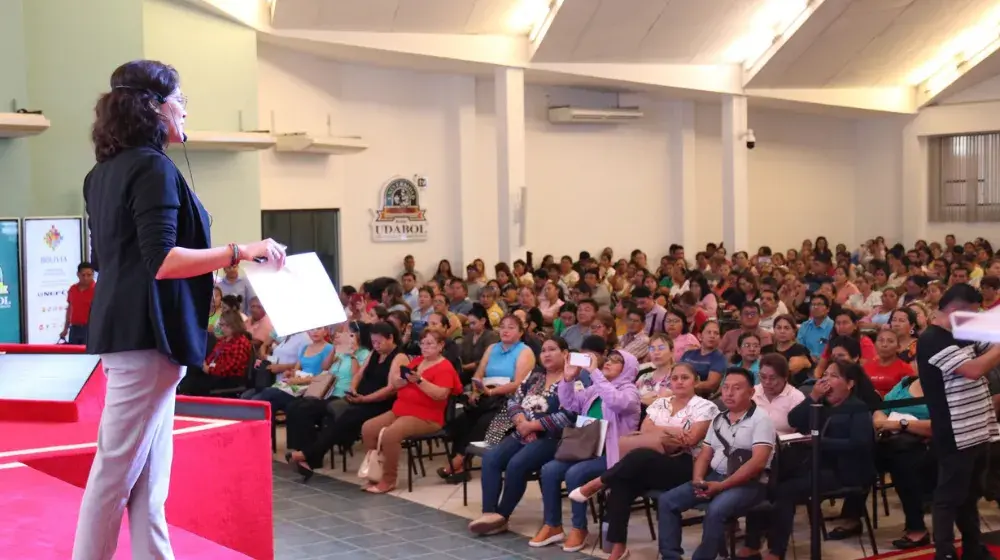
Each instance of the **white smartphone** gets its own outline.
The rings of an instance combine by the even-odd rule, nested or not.
[[[574,352],[569,354],[570,360],[570,365],[585,368],[591,367],[591,358],[588,354],[582,353],[578,353]]]

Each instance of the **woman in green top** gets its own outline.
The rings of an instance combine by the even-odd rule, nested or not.
[[[879,436],[878,454],[889,473],[903,509],[905,520],[903,535],[892,543],[895,548],[905,550],[930,545],[930,536],[924,521],[923,505],[934,489],[936,479],[936,459],[928,443],[931,436],[931,420],[926,403],[878,410],[873,415],[873,425]],[[901,380],[884,398],[886,405],[899,400],[922,398],[924,394],[918,376],[909,376]]]
[[[210,310],[210,314],[208,324],[208,330],[214,332],[216,323],[221,316],[223,309],[222,301],[223,295],[221,288],[219,286],[215,286],[213,292],[213,297]]]
[[[346,392],[350,390],[353,379],[364,367],[370,353],[370,337],[367,344],[362,344],[359,333],[348,328],[346,323],[337,326],[333,336],[335,352],[335,357],[328,371],[336,377],[335,383],[326,398],[343,398]]]

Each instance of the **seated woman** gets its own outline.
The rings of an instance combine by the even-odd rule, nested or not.
[[[486,451],[482,460],[483,515],[469,524],[469,530],[476,535],[490,535],[505,531],[510,517],[526,490],[529,474],[536,471],[553,459],[563,428],[575,420],[576,415],[560,409],[558,386],[564,375],[568,347],[563,339],[553,338],[543,344],[543,367],[529,374],[506,404],[506,410],[500,413],[508,415],[515,430]]]
[[[616,464],[620,459],[618,444],[619,437],[633,432],[638,428],[641,409],[638,391],[634,384],[638,366],[637,358],[626,352],[616,349],[608,357],[602,370],[593,369],[590,373],[591,385],[579,391],[574,384],[578,372],[570,366],[558,388],[560,404],[565,411],[603,420],[609,423],[602,456],[576,462],[568,462],[554,459],[543,466],[540,473],[543,502],[543,525],[528,546],[542,547],[565,540],[563,551],[576,552],[584,548],[588,534],[587,525],[587,508],[585,503],[572,502],[572,529],[566,537],[562,528],[562,489],[564,480],[567,491],[572,491]]]
[[[874,457],[874,433],[868,406],[852,394],[865,373],[857,363],[836,358],[828,367],[824,375],[815,385],[809,397],[788,413],[789,424],[799,433],[808,434],[810,410],[812,403],[823,403],[819,425],[824,426],[821,447],[821,463],[817,467],[821,492],[843,487],[870,488],[875,476]],[[778,560],[784,558],[792,531],[796,506],[806,501],[811,493],[812,469],[801,469],[796,476],[778,482],[773,509],[769,516],[751,516],[747,521],[748,547],[759,542],[759,536],[766,531],[770,551],[762,557],[766,560]],[[861,533],[861,508],[865,508],[865,496],[858,495],[845,498],[841,517],[849,524],[830,530],[828,540],[841,540]]]
[[[785,314],[775,318],[773,325],[774,331],[774,343],[761,348],[761,354],[777,353],[785,357],[789,365],[789,382],[797,387],[808,379],[812,377],[813,363],[809,350],[797,341],[797,324],[792,316]]]
[[[767,411],[777,434],[783,435],[797,432],[789,423],[788,416],[789,412],[805,400],[805,395],[788,382],[789,370],[787,360],[780,354],[773,353],[763,355],[760,360],[760,368],[758,374],[759,384],[754,387],[753,401],[759,406]]]
[[[449,466],[438,470],[438,475],[455,485],[469,479],[469,475],[463,471],[465,450],[473,441],[483,441],[495,416],[504,410],[508,399],[518,388],[535,366],[534,354],[522,340],[525,328],[516,315],[507,315],[501,319],[499,329],[499,341],[487,349],[473,379],[473,390],[463,414],[449,425],[449,430],[452,435],[455,455],[452,459]]]
[[[650,363],[654,366],[653,370],[642,374],[635,382],[643,406],[649,406],[653,401],[670,395],[670,385],[671,373],[674,365],[672,340],[664,333],[656,333],[650,337],[649,350]]]
[[[335,357],[333,345],[326,342],[327,331],[324,327],[307,331],[311,342],[301,350],[297,362],[294,367],[286,371],[272,386],[244,397],[253,400],[271,402],[272,414],[279,411],[284,411],[286,406],[296,398],[302,395],[311,383],[313,377],[330,369]]]
[[[859,327],[863,330],[876,330],[889,323],[892,312],[898,308],[899,295],[894,289],[886,288],[882,292],[881,301],[881,305],[872,309],[870,313],[859,321]]]
[[[872,384],[879,395],[884,396],[895,387],[903,379],[913,375],[913,366],[905,362],[898,355],[900,351],[897,334],[893,329],[882,329],[878,333],[875,345],[877,353],[876,358],[865,363],[864,368],[865,372],[871,380]]]
[[[334,412],[327,408],[327,421],[316,438],[300,437],[302,449],[291,448],[285,456],[287,461],[296,465],[306,481],[312,476],[312,470],[322,466],[323,457],[335,445],[352,445],[357,439],[365,422],[390,410],[395,399],[396,390],[389,382],[390,373],[398,375],[398,368],[407,364],[410,360],[401,353],[398,343],[400,334],[391,323],[379,322],[371,325],[370,330],[372,347],[374,351],[360,375],[354,376],[350,391],[346,393],[344,400],[351,405],[340,414],[333,416]],[[309,425],[305,422],[296,422],[288,427],[295,425]]]
[[[689,350],[698,348],[700,344],[696,336],[689,332],[689,325],[687,319],[684,314],[675,308],[669,308],[665,316],[665,330],[672,342],[674,356],[674,361],[680,361],[684,353]]]
[[[873,425],[879,436],[878,453],[881,462],[889,473],[903,509],[905,519],[904,534],[892,542],[895,548],[905,550],[930,545],[930,535],[925,524],[923,505],[933,493],[937,476],[937,461],[932,449],[928,444],[931,437],[931,421],[926,403],[890,408],[873,413]],[[885,403],[923,397],[924,393],[919,380],[915,375],[903,379],[885,395]]]
[[[453,366],[442,354],[446,338],[439,329],[425,329],[420,341],[422,355],[414,359],[406,366],[398,368],[398,373],[390,375],[389,384],[398,391],[391,410],[367,421],[362,427],[362,437],[366,451],[380,449],[383,459],[383,473],[380,481],[365,488],[370,493],[383,494],[395,490],[401,444],[406,438],[434,433],[441,430],[445,422],[445,413],[449,396],[461,394],[461,383]]]
[[[215,332],[215,325],[224,310],[222,301],[223,293],[220,287],[216,285],[213,290],[213,297],[210,309],[210,312],[208,324],[208,332]]]
[[[604,339],[608,349],[613,349],[618,345],[618,341],[614,316],[608,311],[597,311],[595,318],[590,327],[590,335],[599,336]]]
[[[241,320],[244,324],[244,332],[249,321],[249,317],[241,312],[243,300],[242,296],[235,295],[224,295],[221,300],[222,308],[220,315],[226,311],[236,311],[239,315]],[[217,339],[224,336],[221,326],[220,326],[217,320],[214,327],[214,333]]]
[[[240,313],[235,310],[229,309],[224,311],[216,323],[216,328],[221,330],[221,334],[211,352],[206,358],[201,370],[190,369],[178,386],[178,394],[194,396],[207,396],[214,390],[238,388],[246,383],[247,370],[253,357],[253,348],[245,329],[245,324]]]
[[[888,327],[897,334],[899,349],[898,355],[901,360],[911,365],[914,374],[916,374],[916,361],[918,326],[915,312],[906,307],[895,310],[891,313]]]
[[[460,348],[460,356],[462,367],[460,374],[464,385],[470,384],[473,374],[478,371],[486,350],[500,340],[497,332],[493,330],[488,319],[486,311],[480,304],[475,303],[467,316],[468,328],[463,336]]]
[[[250,314],[247,326],[247,331],[251,334],[255,347],[259,347],[270,343],[272,339],[272,334],[274,330],[270,319],[267,315],[258,297],[251,297],[249,301],[249,308]]]
[[[441,314],[447,318],[447,336],[457,342],[461,340],[463,335],[461,322],[457,315],[449,310],[448,301],[447,296],[441,293],[436,293],[433,299],[433,307],[434,311]],[[460,376],[463,370],[459,370]]]
[[[701,347],[689,350],[683,354],[680,361],[691,364],[699,377],[699,381],[696,387],[696,393],[703,397],[709,397],[717,392],[722,381],[723,374],[727,368],[725,356],[719,349],[721,338],[719,325],[717,321],[713,319],[706,322],[702,328],[701,339]]]
[[[634,356],[641,362],[646,360],[649,354],[650,339],[645,330],[645,312],[638,308],[630,305],[624,308],[620,301],[615,312],[620,310],[625,332],[620,334],[618,349],[628,352]],[[618,334],[618,321],[616,317],[616,334]]]
[[[694,454],[701,446],[711,421],[718,413],[718,407],[710,401],[697,396],[694,391],[698,379],[691,364],[679,363],[673,366],[671,377],[672,395],[654,401],[647,409],[647,415],[638,434],[627,436],[632,442],[620,440],[619,445],[637,445],[634,449],[626,453],[619,462],[600,476],[571,492],[569,496],[572,501],[584,503],[603,488],[607,488],[607,541],[612,543],[611,560],[619,560],[627,555],[627,532],[632,503],[640,496],[651,490],[669,490],[691,480]]]
[[[306,397],[293,400],[285,406],[286,418],[286,445],[288,449],[301,449],[315,440],[324,418],[328,416],[335,418],[345,411],[350,405],[344,398],[354,385],[356,379],[366,367],[368,358],[371,354],[371,339],[368,327],[352,322],[350,329],[346,324],[338,325],[334,335],[334,360],[328,371],[336,377],[335,384],[324,399]],[[299,358],[298,352],[291,368],[294,368]],[[309,343],[309,337],[304,333],[299,334],[307,338],[304,346]]]
[[[733,357],[733,361],[735,366],[745,369],[754,377],[755,383],[759,383],[758,374],[760,365],[761,345],[760,338],[753,332],[745,332],[739,335],[738,342],[737,352]]]

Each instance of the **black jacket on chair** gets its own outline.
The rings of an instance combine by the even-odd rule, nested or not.
[[[209,216],[172,161],[159,149],[149,146],[128,149],[97,165],[88,173],[84,183],[84,194],[92,240],[92,263],[100,275],[92,305],[87,349],[89,353],[98,354],[137,350],[156,349],[180,365],[201,367],[206,355],[207,327],[213,284],[212,274],[183,279],[156,280],[155,276],[169,251],[175,246],[196,249],[210,248]]]

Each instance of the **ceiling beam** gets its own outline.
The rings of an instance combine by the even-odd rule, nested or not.
[[[1000,56],[1000,37],[997,37],[980,51],[963,60],[959,58],[949,62],[916,87],[916,100],[918,107],[924,107],[984,80],[996,75]]]
[[[530,43],[528,51],[528,60],[533,59],[536,53],[544,41],[549,31],[561,12],[564,4],[564,0],[553,0],[549,11],[545,18],[541,23],[537,31],[533,31],[532,35],[529,39]]]
[[[741,94],[742,90],[739,66],[733,65],[648,64],[584,63],[531,63],[526,67],[532,71],[570,75],[609,81],[631,86],[652,86],[656,88],[667,88],[729,94]]]
[[[812,0],[805,9],[758,59],[745,61],[743,82],[745,87],[764,87],[782,75],[825,31],[846,10],[853,0]]]
[[[744,90],[747,96],[819,105],[833,106],[889,113],[911,114],[917,112],[913,87],[896,87],[797,89],[776,89],[752,88]]]

